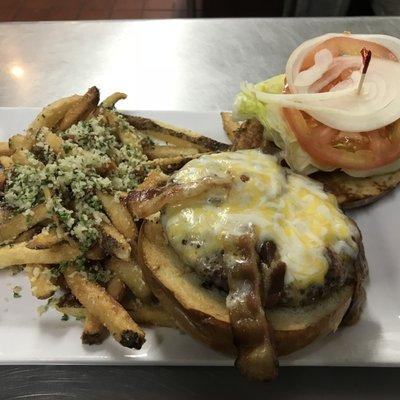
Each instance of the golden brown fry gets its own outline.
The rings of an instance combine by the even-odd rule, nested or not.
[[[166,146],[150,146],[152,147],[145,148],[144,151],[148,158],[152,160],[159,158],[187,157],[198,154],[199,150],[195,148],[188,147]]]
[[[168,175],[164,174],[161,170],[157,169],[155,169],[149,172],[149,173],[143,181],[136,189],[137,190],[144,190],[157,187],[162,185],[166,183],[168,181],[169,177]]]
[[[12,150],[7,142],[0,142],[0,156],[10,156],[12,154]]]
[[[0,190],[1,192],[4,188],[6,183],[6,176],[5,172],[0,170]],[[2,222],[1,220],[0,218],[0,222]]]
[[[54,294],[57,289],[52,280],[52,276],[50,268],[46,265],[40,264],[30,264],[25,266],[25,271],[30,281],[32,294],[39,299],[45,299],[50,298]]]
[[[89,345],[102,343],[107,335],[107,331],[104,326],[97,318],[90,314],[88,314],[85,320],[84,329],[81,338],[83,344],[89,344]],[[121,280],[117,277],[113,277],[107,284],[107,291],[115,300],[119,302],[124,294],[125,286]]]
[[[64,274],[65,279],[73,294],[85,308],[88,312],[97,318],[110,332],[117,341],[122,345],[126,347],[140,349],[145,340],[145,336],[142,330],[133,320],[122,306],[106,292],[106,290],[97,284],[88,280],[85,276],[77,271],[73,266],[69,266]]]
[[[129,261],[129,262],[118,259],[112,256],[106,263],[107,268],[114,272],[128,287],[136,297],[143,301],[147,302],[152,299],[152,294],[149,288],[145,282],[143,278],[142,272],[140,268],[137,263],[133,260]]]
[[[107,283],[107,291],[113,298],[119,302],[121,301],[124,295],[125,291],[125,284],[119,277],[115,276]]]
[[[51,129],[64,117],[68,110],[76,104],[80,100],[82,96],[77,95],[73,95],[65,98],[60,99],[50,104],[43,109],[29,126],[28,131],[35,135],[42,127],[47,127]]]
[[[60,137],[53,133],[48,129],[46,129],[44,133],[44,137],[45,141],[49,146],[54,153],[57,154],[61,154],[63,151],[63,141]]]
[[[39,231],[39,227],[36,226],[20,234],[13,242],[15,244],[19,243],[26,242],[30,241]]]
[[[3,207],[0,207],[0,224],[9,219],[11,214],[9,210]]]
[[[177,328],[175,323],[172,317],[163,309],[161,305],[157,304],[145,304],[139,301],[135,300],[131,300],[126,304],[126,308],[134,320],[143,325],[148,326],[157,326],[166,327]]]
[[[0,247],[0,269],[15,265],[32,264],[57,264],[64,261],[69,261],[73,260],[80,255],[80,249],[67,243],[60,244],[48,249],[30,249],[26,247],[26,243],[19,243],[12,245],[8,245]]]
[[[122,144],[129,145],[135,148],[138,147],[141,141],[141,138],[133,132],[128,130],[119,130],[118,133],[118,137]]]
[[[77,319],[85,319],[87,315],[87,311],[81,306],[63,306],[55,305],[55,309],[64,315],[65,315],[76,318]]]
[[[29,134],[16,134],[9,138],[9,146],[11,151],[14,152],[18,150],[30,150],[33,146],[35,142],[35,137]]]
[[[232,113],[230,112],[221,112],[221,116],[223,125],[223,128],[228,137],[231,140],[232,144],[235,140],[235,138],[237,131],[240,127],[240,123],[232,119]]]
[[[27,152],[27,150],[21,149],[15,151],[11,158],[14,164],[21,165],[28,165],[29,163]]]
[[[104,250],[99,243],[97,243],[88,250],[85,255],[87,259],[92,260],[103,260],[105,257],[106,256]]]
[[[133,219],[126,206],[120,201],[115,200],[114,196],[99,192],[98,191],[97,195],[102,203],[104,209],[106,213],[110,219],[115,228],[123,235],[128,242],[133,243],[137,240],[138,235],[138,231]]]
[[[169,173],[177,170],[184,166],[186,163],[195,158],[198,158],[202,154],[197,154],[190,156],[180,156],[168,158],[159,158],[152,160],[148,161],[147,166],[152,169],[159,167],[163,172]]]
[[[127,98],[127,95],[124,93],[118,92],[116,92],[104,99],[100,105],[101,107],[108,108],[113,108],[118,101]]]
[[[58,126],[58,130],[63,131],[67,129],[72,125],[80,121],[85,119],[97,106],[99,101],[99,91],[97,87],[92,87],[85,93],[86,94],[82,97],[68,109]]]
[[[7,170],[13,167],[14,163],[11,157],[7,156],[0,156],[0,165],[6,170]]]
[[[0,243],[14,239],[23,232],[42,222],[48,218],[48,214],[45,203],[33,207],[29,216],[27,216],[20,214],[10,218],[6,221],[0,224]]]
[[[122,114],[127,121],[131,125],[141,132],[155,139],[181,147],[194,147],[203,152],[212,151],[224,151],[229,149],[229,145],[217,141],[189,130],[177,127],[158,121],[132,115],[126,115]]]
[[[42,249],[49,248],[64,241],[64,238],[58,234],[56,229],[46,229],[41,232],[33,237],[27,244],[27,247],[31,249]]]
[[[109,224],[103,222],[100,226],[100,230],[102,234],[101,245],[108,253],[113,254],[120,259],[128,261],[130,258],[131,251],[131,247],[128,242],[124,237],[113,225]]]
[[[83,331],[81,337],[82,343],[88,345],[101,344],[107,336],[107,330],[103,324],[94,316],[91,314],[87,314],[85,318],[84,326]]]

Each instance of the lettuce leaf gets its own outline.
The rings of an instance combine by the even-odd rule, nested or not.
[[[251,118],[256,118],[263,125],[265,129],[264,133],[267,140],[272,141],[281,149],[281,157],[284,158],[291,168],[296,171],[307,175],[317,170],[310,157],[300,146],[295,136],[286,123],[282,115],[280,106],[275,104],[267,104],[257,100],[254,94],[248,91],[243,87],[242,91],[235,98],[233,115],[235,119],[241,120]],[[256,84],[255,89],[269,93],[282,93],[285,83],[285,75],[281,74]]]

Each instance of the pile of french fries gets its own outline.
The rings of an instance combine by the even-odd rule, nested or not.
[[[22,267],[30,281],[32,294],[39,299],[51,299],[50,303],[63,315],[83,320],[82,342],[86,344],[101,343],[109,332],[124,347],[140,349],[145,340],[145,334],[140,325],[152,325],[174,327],[174,323],[157,302],[143,278],[136,255],[139,219],[127,206],[122,198],[116,198],[113,193],[96,191],[106,218],[99,226],[100,238],[92,247],[83,250],[79,242],[57,224],[57,217],[51,213],[45,202],[34,205],[28,214],[22,212],[16,213],[1,202],[11,173],[16,166],[26,164],[29,152],[35,144],[36,134],[42,130],[45,134],[46,145],[57,157],[62,157],[63,140],[60,134],[75,124],[102,113],[110,123],[119,116],[114,104],[127,96],[122,93],[114,93],[99,104],[99,90],[92,86],[85,95],[75,95],[61,99],[45,107],[23,133],[12,136],[9,141],[0,143],[0,205],[0,258],[0,269]],[[165,173],[170,173],[181,167],[184,163],[202,153],[229,149],[227,146],[207,138],[144,118],[133,116],[123,116],[142,138],[141,146],[146,159],[138,180],[140,189],[165,181]],[[107,272],[105,282],[93,281],[88,273],[77,264],[83,259],[99,262],[103,270]],[[126,131],[116,132],[117,139],[122,143],[130,143],[133,139]],[[44,198],[49,199],[52,195],[51,187],[43,187]]]

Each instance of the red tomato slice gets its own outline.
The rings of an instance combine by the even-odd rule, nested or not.
[[[290,127],[295,134],[298,141],[303,150],[307,153],[319,164],[328,167],[333,167],[352,170],[368,170],[378,168],[390,164],[400,158],[400,119],[394,123],[378,130],[358,133],[351,133],[338,131],[318,122],[299,110],[284,108],[283,113]]]
[[[356,170],[368,170],[378,168],[390,164],[400,158],[400,119],[390,125],[377,130],[357,133],[343,132],[329,127],[317,121],[304,112],[294,109],[283,108],[283,114],[303,150],[311,156],[318,164],[328,167]],[[301,70],[310,68],[314,63],[314,55],[323,48],[329,49],[334,57],[345,55],[359,55],[362,48],[365,47],[372,51],[373,57],[379,57],[399,62],[395,55],[384,47],[376,43],[345,37],[330,38],[314,48],[305,58],[302,64]],[[347,78],[351,70],[344,70],[342,75],[320,90],[325,92],[338,83]]]

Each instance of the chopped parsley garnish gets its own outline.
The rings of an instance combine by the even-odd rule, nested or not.
[[[99,191],[111,194],[118,198],[121,192],[128,192],[136,187],[142,180],[147,170],[147,158],[142,150],[140,134],[119,115],[115,114],[111,123],[102,113],[86,121],[82,121],[61,132],[52,132],[62,139],[62,144],[54,151],[46,137],[51,133],[47,128],[43,128],[35,135],[35,142],[31,150],[25,150],[27,165],[14,165],[7,173],[7,179],[1,204],[15,213],[23,213],[29,220],[32,207],[41,203],[45,203],[51,219],[74,239],[78,242],[83,252],[87,250],[100,239],[99,225],[107,219],[100,201],[96,194]],[[107,278],[101,270],[94,270],[85,266],[90,277],[104,282]],[[62,264],[53,270],[55,274],[60,274],[65,266]]]

